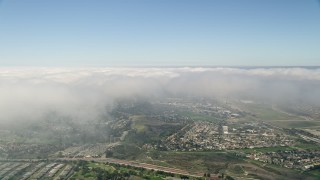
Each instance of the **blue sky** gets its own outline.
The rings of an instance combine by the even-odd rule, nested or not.
[[[101,0],[4,0],[0,1],[0,66],[143,66],[171,65],[186,66],[220,65],[233,66],[279,66],[320,65],[320,5],[318,0],[267,0],[263,1],[251,0],[138,0],[117,0],[113,1]]]

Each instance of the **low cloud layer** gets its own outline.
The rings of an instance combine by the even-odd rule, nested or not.
[[[266,99],[272,101],[287,101],[298,102],[302,101],[316,105],[320,105],[320,69],[296,68],[251,68],[247,69],[243,68],[0,68],[0,122],[12,122],[36,119],[42,118],[45,113],[54,112],[76,119],[92,120],[106,112],[108,107],[112,106],[114,100],[121,97],[142,96],[148,97],[177,96],[185,95],[211,97],[220,97],[257,98]]]

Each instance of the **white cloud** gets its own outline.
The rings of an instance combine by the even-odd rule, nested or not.
[[[205,96],[248,96],[279,100],[286,100],[290,99],[297,100],[304,99],[313,103],[320,102],[320,69],[292,68],[254,68],[250,69],[232,68],[189,68],[184,68],[0,68],[0,121],[10,121],[20,119],[35,119],[39,118],[48,111],[52,111],[78,119],[90,120],[95,118],[106,111],[106,105],[112,104],[114,99],[118,97],[128,97],[136,95],[151,97],[160,96],[166,93],[182,95],[181,94]]]

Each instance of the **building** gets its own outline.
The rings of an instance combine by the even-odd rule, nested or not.
[[[222,126],[223,134],[228,134],[228,126]]]

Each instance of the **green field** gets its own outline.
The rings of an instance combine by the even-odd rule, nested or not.
[[[270,121],[270,123],[278,127],[287,128],[307,128],[316,126],[320,126],[320,121],[309,121],[305,120],[297,121],[299,120],[293,121],[288,120],[284,121]]]
[[[320,170],[318,169],[316,170],[314,170],[308,171],[308,174],[310,174],[314,176],[318,179],[320,179]]]
[[[254,116],[260,120],[270,121],[277,120],[302,120],[302,118],[298,116],[292,115],[282,112],[275,110],[270,106],[272,105],[258,104],[243,104],[239,105],[241,108],[249,112],[254,115]]]
[[[195,121],[200,121],[215,122],[219,121],[220,119],[216,117],[213,117],[208,115],[192,112],[188,111],[184,111],[179,113],[181,116],[185,116],[190,118]]]
[[[146,124],[145,126],[147,119],[146,121],[146,117],[142,115],[135,115],[137,116],[132,116],[133,121],[132,128],[133,130],[134,128],[137,132],[141,133],[139,132],[142,132],[146,131]]]
[[[280,151],[293,150],[297,148],[291,147],[264,147],[266,148],[261,148],[245,149],[240,149],[236,151],[238,151],[247,153],[254,152],[273,152]]]
[[[296,116],[292,116],[278,111],[274,110],[271,108],[266,107],[262,106],[256,106],[253,108],[253,112],[257,113],[258,117],[262,120],[286,120],[297,119],[301,119],[300,117]]]
[[[112,166],[100,163],[90,162],[89,164],[88,162],[88,167],[95,168],[100,168],[109,172],[114,172],[112,171],[117,170]]]
[[[239,106],[250,114],[251,114],[239,119],[242,121],[247,122],[253,119],[260,120],[267,122],[275,126],[283,128],[310,128],[315,127],[316,129],[320,128],[320,121],[317,121],[307,120],[297,115],[293,115],[282,111],[283,110],[278,110],[271,107],[271,105],[259,104],[240,104]]]
[[[319,130],[320,132],[320,126],[311,126],[313,127],[308,127],[308,129]],[[320,120],[316,120],[319,121],[320,123]]]
[[[310,143],[304,142],[299,142],[295,145],[295,149],[296,148],[307,150],[320,150],[320,145],[318,144],[313,143],[309,142]]]

